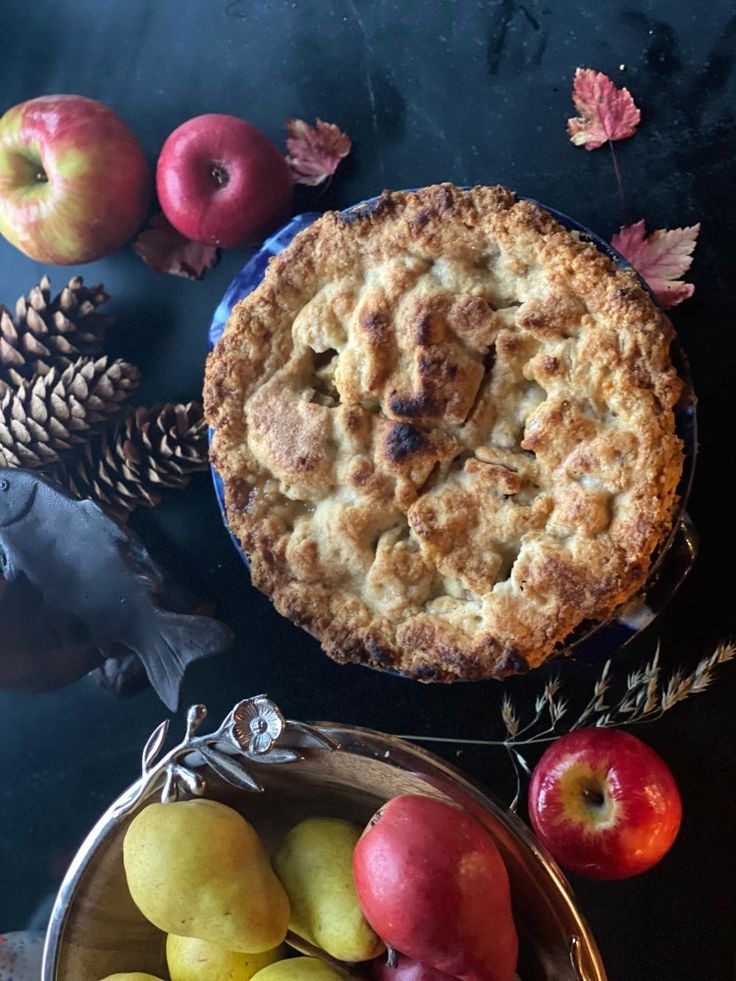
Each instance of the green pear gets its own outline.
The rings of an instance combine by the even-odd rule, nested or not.
[[[179,802],[150,804],[135,816],[125,835],[123,853],[125,871],[131,896],[143,915],[163,932],[205,940],[228,951],[258,953],[272,949],[284,941],[289,919],[288,899],[252,826],[236,811],[216,801],[197,799]]]
[[[273,857],[274,867],[287,893],[291,907],[290,927],[292,931],[339,960],[355,962],[372,959],[384,951],[384,945],[365,920],[356,893],[353,877],[353,851],[363,829],[352,822],[335,818],[310,818],[292,828]]]
[[[252,954],[228,951],[196,938],[180,937],[169,933],[166,944],[166,955],[171,981],[249,981],[261,969],[287,956],[288,949],[283,945],[265,952]]]
[[[339,972],[318,959],[309,957],[298,957],[280,961],[269,966],[260,971],[253,977],[253,981],[345,981],[345,975]]]

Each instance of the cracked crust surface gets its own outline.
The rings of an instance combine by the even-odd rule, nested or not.
[[[211,457],[224,482],[228,522],[250,560],[252,579],[282,613],[315,635],[332,658],[394,668],[423,680],[499,677],[538,666],[582,621],[607,617],[644,584],[654,549],[670,529],[683,458],[672,411],[682,388],[668,355],[673,328],[634,278],[539,208],[502,188],[437,186],[410,193],[384,193],[374,206],[323,215],[270,263],[263,283],[235,308],[205,370],[205,410],[214,432]]]

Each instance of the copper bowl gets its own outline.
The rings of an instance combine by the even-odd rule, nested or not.
[[[193,765],[206,781],[205,795],[235,807],[258,829],[267,847],[273,846],[290,826],[310,815],[340,816],[364,824],[382,803],[400,793],[419,793],[451,800],[473,815],[496,841],[509,872],[514,913],[520,941],[519,978],[524,981],[605,981],[606,974],[592,934],[578,910],[570,887],[557,865],[539,844],[521,820],[446,762],[398,738],[367,729],[325,722],[310,726],[284,722],[285,737],[279,745],[299,745],[300,759],[291,762],[275,759],[245,753],[250,774],[255,774],[263,792],[248,792],[225,783],[201,758]],[[141,971],[167,978],[164,937],[134,906],[126,885],[122,859],[122,840],[134,813],[160,796],[154,783],[141,780],[128,789],[104,814],[86,838],[65,876],[53,909],[45,945],[42,981],[97,981],[114,972]],[[332,741],[334,749],[316,745],[314,736]],[[195,759],[196,754],[182,755],[180,759]]]

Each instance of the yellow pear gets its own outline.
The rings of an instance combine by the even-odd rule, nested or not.
[[[145,917],[164,932],[201,939],[230,951],[252,953],[267,951],[283,942],[288,927],[289,911],[288,899],[252,826],[236,811],[216,801],[198,799],[179,802],[150,804],[135,816],[125,835],[123,854],[127,882],[132,898]]]
[[[162,981],[162,979],[146,973],[134,972],[132,973],[126,972],[124,973],[118,973],[107,977],[101,980],[104,981]]]
[[[261,969],[286,956],[288,948],[281,946],[261,953],[251,954],[228,951],[201,940],[168,934],[166,948],[167,962],[171,981],[249,981]]]
[[[339,972],[318,959],[307,957],[296,957],[275,963],[261,970],[253,977],[253,981],[344,981],[345,975]]]
[[[372,959],[384,951],[384,946],[363,916],[354,885],[352,863],[354,847],[363,830],[357,824],[338,818],[310,818],[292,828],[273,857],[274,867],[287,893],[291,907],[290,929],[340,961],[360,961]]]

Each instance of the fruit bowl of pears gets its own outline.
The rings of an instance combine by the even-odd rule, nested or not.
[[[143,749],[141,777],[112,804],[88,835],[67,873],[53,909],[45,946],[41,981],[450,981],[605,981],[605,973],[594,941],[562,873],[521,821],[444,761],[394,736],[341,724],[288,722],[274,703],[262,695],[240,701],[214,730],[207,723],[205,706],[190,707],[181,739],[175,742],[165,721],[154,731]]]

